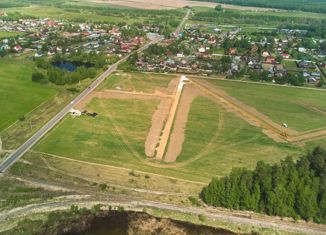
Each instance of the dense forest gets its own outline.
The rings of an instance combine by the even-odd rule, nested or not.
[[[297,10],[313,12],[326,13],[326,1],[324,0],[272,0],[274,1],[266,0],[198,0],[201,1],[231,4],[243,6],[263,7],[279,9],[293,10]]]
[[[232,209],[244,210],[248,210],[285,217],[291,217],[298,219],[312,220],[319,223],[326,223],[326,150],[318,147],[305,156],[301,157],[298,161],[294,161],[291,157],[288,157],[279,164],[271,165],[265,163],[261,161],[257,163],[256,167],[253,171],[240,168],[233,169],[229,176],[221,178],[213,178],[209,185],[203,188],[201,196],[205,203],[218,207],[224,207]]]

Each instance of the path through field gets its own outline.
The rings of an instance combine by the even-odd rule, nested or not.
[[[191,79],[197,87],[216,99],[225,109],[236,114],[239,117],[246,121],[250,124],[258,127],[262,129],[262,132],[272,139],[277,142],[286,142],[303,143],[319,139],[326,138],[326,125],[325,127],[303,132],[299,132],[294,130],[290,128],[286,128],[276,123],[271,119],[265,115],[261,113],[254,108],[245,104],[226,93],[223,89],[219,88],[216,86],[211,86],[211,84],[207,82],[202,79]]]
[[[173,99],[171,109],[170,109],[168,117],[163,130],[162,129],[162,134],[160,140],[157,150],[156,159],[159,160],[163,160],[164,154],[165,154],[169,139],[173,124],[175,119],[175,115],[177,111],[179,102],[185,83],[188,79],[184,76],[181,76],[176,92]]]

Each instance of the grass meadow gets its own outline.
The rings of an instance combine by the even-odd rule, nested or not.
[[[232,96],[246,104],[255,108],[260,112],[268,116],[275,122],[280,124],[284,122],[287,123],[289,127],[298,131],[305,131],[317,128],[326,127],[326,90],[324,91],[283,86],[276,86],[261,84],[256,84],[223,80],[210,80],[211,84],[223,89]]]
[[[185,140],[183,145],[183,149],[177,160],[177,162],[190,172],[191,170],[195,171],[197,169],[203,176],[210,177],[215,175],[222,176],[228,174],[233,167],[244,167],[253,168],[257,161],[263,160],[270,163],[274,163],[279,161],[288,155],[297,156],[299,148],[290,144],[281,144],[275,142],[263,134],[259,128],[250,125],[233,114],[227,111],[214,102],[205,97],[197,97],[194,101],[191,107],[185,132]]]
[[[95,118],[84,116],[76,118],[68,116],[54,131],[49,134],[47,138],[38,145],[36,149],[43,152],[76,158],[82,160],[90,160],[97,159],[108,164],[133,166],[139,164],[139,160],[144,159],[145,154],[144,145],[146,137],[151,125],[151,116],[158,104],[157,100],[144,101],[142,100],[130,100],[100,99],[95,98],[86,107],[87,110],[91,110],[100,114]]]
[[[158,100],[125,100],[93,98],[87,105],[85,109],[99,113],[98,117],[94,118],[83,116],[76,118],[69,116],[35,147],[36,151],[57,155],[78,160],[123,167],[136,170],[195,181],[207,182],[214,176],[223,176],[229,173],[233,167],[244,167],[253,168],[258,160],[262,160],[272,163],[277,162],[289,155],[297,157],[303,149],[295,145],[276,143],[264,135],[259,128],[250,125],[233,114],[228,112],[210,99],[202,97],[197,97],[192,104],[185,132],[185,140],[183,146],[183,150],[175,163],[164,163],[146,158],[144,151],[145,139],[151,125],[151,117],[158,104]],[[110,77],[101,89],[105,89],[128,79],[128,75],[124,76],[115,74]],[[142,91],[152,91],[153,87],[149,85],[149,80],[144,87],[143,81],[135,79],[132,88],[138,87]],[[158,82],[152,79],[153,84],[163,84],[163,81]],[[162,79],[166,79],[165,75],[161,75]],[[136,74],[136,77],[145,75]]]
[[[157,88],[167,88],[171,80],[177,77],[176,75],[163,75],[159,74],[141,73],[115,73],[110,76],[108,80],[107,78],[104,83],[97,90],[110,89],[116,89],[118,88],[124,91],[132,91],[141,92],[154,93]]]
[[[33,66],[32,62],[22,57],[11,58],[8,57],[0,59],[0,132],[12,124],[27,113],[31,111],[45,101],[46,101],[53,97],[58,92],[54,89],[31,81],[31,77]]]

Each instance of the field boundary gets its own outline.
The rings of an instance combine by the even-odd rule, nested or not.
[[[197,87],[218,100],[227,110],[236,114],[244,120],[250,124],[262,128],[262,132],[269,137],[275,141],[284,143],[288,142],[298,144],[309,142],[309,141],[326,137],[326,126],[319,128],[302,132],[295,131],[289,128],[286,128],[276,123],[272,120],[252,107],[245,104],[237,100],[233,97],[227,94],[223,89],[215,87],[213,90],[206,82],[201,79],[190,79]]]

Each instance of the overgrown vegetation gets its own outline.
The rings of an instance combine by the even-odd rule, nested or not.
[[[297,10],[313,12],[317,12],[326,13],[326,2],[322,0],[308,0],[310,1],[302,0],[276,0],[272,1],[266,0],[201,0],[199,1],[213,2],[231,4],[243,6],[263,7],[280,9],[293,10]]]
[[[54,58],[49,61],[42,57],[36,59],[36,65],[38,69],[35,70],[32,75],[32,81],[36,82],[45,83],[49,81],[57,85],[74,84],[78,82],[87,78],[94,78],[97,73],[97,69],[103,68],[106,64],[106,59],[104,55],[93,52],[89,53],[84,53],[80,51],[73,53],[69,55],[61,55],[57,54]],[[76,65],[76,70],[71,72],[63,69],[58,68],[53,66],[54,63],[71,62],[75,67]]]
[[[278,13],[262,12],[258,13],[254,12],[232,10],[218,11],[211,9],[207,9],[203,10],[197,10],[191,20],[198,21],[209,22],[219,24],[244,25],[249,25],[270,26],[280,28],[293,29],[308,30],[307,37],[326,37],[326,19],[324,18],[311,17],[308,13],[305,15],[300,15],[289,13]]]
[[[206,203],[210,205],[229,208],[233,209],[248,210],[265,213],[269,215],[275,215],[285,217],[301,218],[309,221],[311,220],[321,223],[326,223],[326,150],[318,147],[306,156],[301,157],[296,163],[291,157],[288,157],[279,164],[270,165],[261,161],[257,163],[256,169],[252,171],[241,168],[233,169],[230,175],[222,178],[216,178],[212,179],[211,183],[202,190],[201,197]]]
[[[26,205],[32,203],[41,202],[45,200],[50,199],[56,196],[59,196],[66,193],[56,191],[58,192],[47,191],[41,188],[30,187],[23,183],[15,180],[3,177],[1,178],[0,191],[0,210],[13,208]]]

